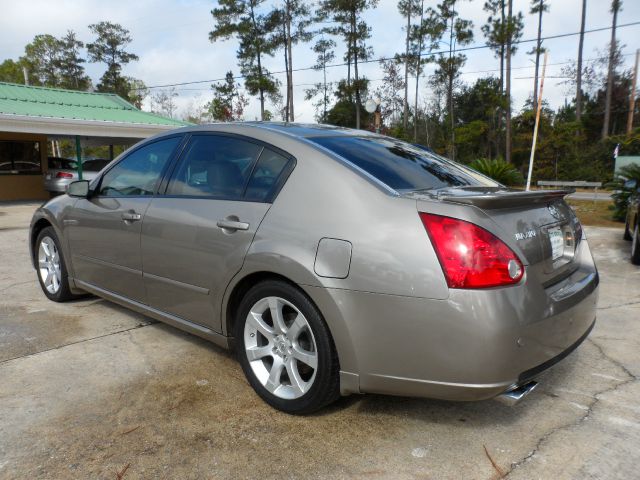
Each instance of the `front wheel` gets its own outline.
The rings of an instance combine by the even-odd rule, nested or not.
[[[339,397],[339,368],[337,355],[328,329],[320,313],[304,293],[287,283],[273,280],[260,283],[250,289],[241,302],[235,327],[235,334],[238,358],[249,382],[261,398],[276,409],[293,414],[303,414],[315,411],[330,403]]]
[[[632,240],[631,253],[631,263],[635,265],[640,265],[640,230],[639,232],[640,225],[640,221],[636,222],[636,226],[635,226]]]
[[[75,297],[70,290],[68,282],[68,275],[62,251],[55,230],[51,227],[46,227],[37,235],[35,252],[37,263],[37,267],[38,279],[43,292],[49,299],[58,302],[67,301]]]

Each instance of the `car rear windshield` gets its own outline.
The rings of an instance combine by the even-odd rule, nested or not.
[[[55,157],[48,157],[48,168],[50,169],[73,170],[75,170],[77,165],[76,161],[70,159]]]
[[[394,139],[383,137],[326,136],[308,138],[313,142],[325,147],[363,170],[396,191],[430,190],[451,187],[479,186],[486,187],[498,187],[498,183],[468,168],[439,156],[422,148]]]
[[[96,159],[94,160],[87,160],[83,162],[83,171],[98,172],[104,168],[110,161],[101,159]]]

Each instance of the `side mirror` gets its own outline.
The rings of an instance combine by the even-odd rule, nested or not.
[[[74,197],[87,198],[89,195],[89,180],[81,180],[79,181],[75,181],[69,184],[67,191],[67,195]]]

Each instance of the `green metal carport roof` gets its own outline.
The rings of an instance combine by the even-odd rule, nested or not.
[[[189,124],[184,122],[141,111],[115,94],[87,92],[29,86],[0,82],[0,131],[39,134],[44,134],[50,137],[62,137],[79,136],[88,140],[92,139],[112,143],[128,143],[164,131]]]

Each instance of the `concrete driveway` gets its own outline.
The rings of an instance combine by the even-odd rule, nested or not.
[[[544,376],[537,391],[513,409],[496,402],[458,403],[369,395],[344,398],[328,409],[309,417],[293,417],[274,411],[256,397],[230,354],[199,339],[94,297],[62,305],[49,302],[41,293],[27,255],[27,227],[34,205],[0,206],[0,478],[126,478],[281,478],[375,478],[490,479],[505,476],[514,479],[543,479],[638,478],[640,444],[640,269],[627,262],[628,243],[621,240],[622,229],[590,228],[586,229],[602,275],[599,320],[589,339],[578,350]]]

